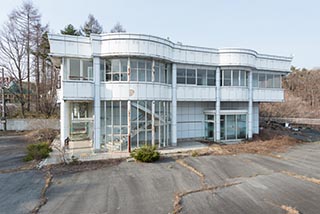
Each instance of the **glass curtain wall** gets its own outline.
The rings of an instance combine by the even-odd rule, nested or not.
[[[220,118],[220,127],[221,131],[220,132],[221,136],[221,140],[229,140],[244,139],[246,138],[247,128],[246,130],[247,124],[247,118],[246,114],[242,114],[238,115],[221,115]]]
[[[152,75],[154,75],[154,82],[162,83],[167,84],[172,84],[172,71],[170,63],[161,62],[156,60],[146,59],[140,59],[130,58],[130,82],[152,82]],[[128,81],[128,64],[129,58],[119,58],[115,59],[102,59],[100,63],[101,77],[101,81],[107,82],[112,81]]]
[[[131,139],[131,150],[146,144],[152,145],[153,141],[152,140],[153,136],[152,131],[154,123],[154,144],[160,147],[168,146],[170,141],[170,102],[160,101],[131,101],[131,117],[130,119],[131,131],[130,135]],[[101,148],[105,151],[128,151],[128,101],[102,101],[101,106]]]

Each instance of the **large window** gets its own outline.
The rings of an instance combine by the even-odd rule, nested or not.
[[[247,128],[246,130],[247,124],[247,118],[246,114],[240,114],[238,115],[222,115],[220,116],[221,140],[227,140],[242,139],[246,138],[247,132]]]
[[[91,60],[79,59],[67,59],[68,64],[67,62],[68,78],[66,79],[71,80],[84,80],[82,81],[89,80],[93,80],[93,64]]]
[[[224,69],[226,70],[222,70],[222,77],[221,82],[222,86],[247,86],[248,84],[248,72],[244,70],[234,69]]]
[[[154,78],[154,82],[158,82],[162,83],[171,84],[172,80],[172,72],[170,64],[146,59],[135,59],[130,58],[130,82],[152,82]],[[101,81],[128,81],[128,67],[129,58],[121,58],[119,59],[111,59],[101,60],[101,65],[100,67],[102,75]]]
[[[215,70],[208,69],[204,68],[195,68],[189,67],[191,68],[185,67],[187,68],[180,67],[178,68],[177,69],[177,83],[179,84],[198,85],[204,85],[215,86]]]
[[[281,75],[277,74],[267,73],[253,73],[253,87],[266,88],[281,88]]]
[[[147,144],[152,145],[152,138],[153,134],[152,132],[154,129],[154,144],[160,147],[168,146],[170,139],[170,102],[154,101],[131,101],[131,114],[130,122],[131,130],[130,134],[131,142],[131,149]],[[127,151],[129,145],[128,144],[128,101],[103,101],[101,104],[101,148],[107,151]]]

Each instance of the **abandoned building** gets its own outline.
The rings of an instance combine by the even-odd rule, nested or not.
[[[72,141],[88,141],[95,151],[129,151],[144,144],[155,145],[159,147],[176,146],[178,141],[184,139],[205,139],[224,142],[233,142],[252,138],[253,134],[259,133],[259,102],[282,102],[284,98],[284,92],[281,86],[282,76],[290,72],[292,57],[277,56],[258,53],[254,50],[235,48],[216,49],[184,45],[180,43],[174,43],[170,40],[148,35],[125,33],[93,35],[89,37],[50,34],[49,38],[52,58],[56,66],[60,68],[60,81],[58,93],[58,99],[61,111],[61,144],[68,138]]]

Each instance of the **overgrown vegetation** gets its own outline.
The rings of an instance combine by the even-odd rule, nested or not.
[[[152,162],[156,161],[160,158],[160,154],[157,150],[156,152],[156,146],[153,146],[145,145],[132,151],[130,155],[132,157],[136,160],[143,162]]]
[[[287,76],[283,78],[282,85],[285,91],[285,102],[281,103],[264,103],[260,104],[260,108],[261,116],[266,117],[279,117],[312,118],[320,118],[320,113],[319,109],[320,105],[320,70],[316,70],[298,69],[292,66],[291,70],[292,72]]]
[[[41,160],[45,158],[49,157],[49,153],[53,151],[52,150],[50,147],[49,143],[45,142],[41,142],[43,143],[37,143],[28,145],[27,148],[27,154],[25,158],[24,157],[24,161],[39,160]]]

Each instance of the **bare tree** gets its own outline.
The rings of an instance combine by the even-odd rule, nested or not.
[[[117,33],[126,32],[126,31],[123,27],[118,21],[117,24],[112,28],[110,32],[113,33]]]
[[[18,29],[21,35],[25,37],[25,44],[26,54],[27,66],[26,64],[27,72],[27,95],[28,93],[27,100],[27,110],[30,111],[30,94],[31,90],[30,83],[30,78],[31,74],[30,69],[30,64],[31,48],[33,44],[32,41],[32,29],[37,25],[40,23],[41,16],[39,13],[38,9],[34,7],[33,3],[30,1],[24,1],[21,6],[14,10],[12,12],[9,16],[10,19],[14,22],[14,26]]]
[[[4,24],[0,34],[0,52],[1,64],[7,71],[9,76],[13,77],[16,82],[18,86],[18,90],[10,91],[17,99],[20,103],[21,107],[21,112],[23,118],[25,115],[25,106],[24,108],[25,103],[23,82],[27,77],[25,59],[26,52],[25,39],[21,34],[18,28],[16,28],[16,24],[14,20],[10,19]]]

